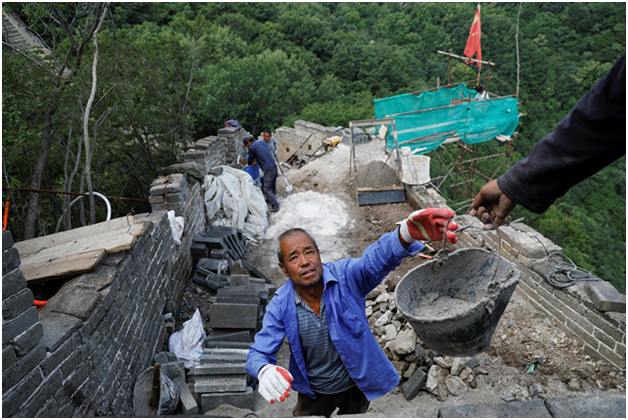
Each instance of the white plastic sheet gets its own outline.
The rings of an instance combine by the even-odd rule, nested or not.
[[[268,225],[267,213],[268,208],[261,190],[255,186],[250,175],[244,171],[226,166],[219,166],[224,170],[220,176],[207,175],[204,182],[206,215],[208,220],[213,220],[214,225],[228,226],[242,229],[249,239],[255,241],[263,238]]]
[[[197,308],[191,319],[183,323],[183,329],[172,334],[169,339],[169,351],[175,353],[179,360],[183,361],[186,369],[192,369],[198,364],[203,353],[203,340],[206,336],[203,325],[200,313]]]
[[[175,216],[175,212],[172,210],[167,212],[168,217],[173,237],[174,241],[176,245],[181,245],[180,239],[183,233],[184,229],[184,223],[185,221],[183,217],[179,216]]]

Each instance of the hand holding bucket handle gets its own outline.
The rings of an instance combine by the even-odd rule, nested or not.
[[[458,229],[458,224],[450,220],[454,214],[452,210],[441,208],[426,208],[414,212],[406,219],[400,223],[400,233],[402,240],[409,244],[417,240],[426,241],[439,241],[445,238],[454,245],[457,241],[457,236],[454,230]]]
[[[290,390],[293,379],[292,375],[285,369],[281,367],[269,364],[267,364],[261,368],[258,375],[259,385],[258,391],[266,400],[272,404],[278,401],[283,402],[290,394],[288,391]]]

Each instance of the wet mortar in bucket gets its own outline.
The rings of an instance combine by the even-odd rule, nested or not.
[[[436,259],[417,267],[406,274],[396,288],[395,295],[398,308],[408,321],[421,339],[426,347],[447,356],[471,356],[487,350],[498,322],[505,309],[520,278],[520,273],[517,267],[499,255],[479,248],[465,248],[453,252],[440,259]]]

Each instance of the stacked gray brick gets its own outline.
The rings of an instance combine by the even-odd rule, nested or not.
[[[34,305],[32,293],[26,287],[26,280],[19,269],[20,259],[18,252],[13,246],[14,242],[11,233],[7,231],[2,231],[2,273],[3,277],[2,292],[3,301],[2,306],[3,313],[2,334],[3,403],[2,408],[3,418],[14,414],[17,407],[5,404],[5,397],[16,400],[26,399],[42,382],[44,378],[43,374],[39,366],[46,357],[46,349],[40,343],[43,332],[42,326],[38,321],[37,309]]]
[[[239,157],[241,158],[246,155],[247,151],[242,142],[242,138],[250,134],[242,128],[228,127],[219,129],[217,135],[225,151],[225,163],[228,164],[234,163]]]
[[[138,375],[152,363],[153,356],[166,345],[168,336],[162,314],[169,300],[177,305],[193,269],[193,263],[189,250],[194,233],[204,229],[204,214],[200,185],[181,182],[189,190],[181,195],[188,198],[182,210],[187,223],[181,246],[175,245],[165,210],[136,216],[136,221],[145,221],[144,233],[131,250],[110,255],[96,271],[69,280],[38,314],[19,268],[19,259],[9,232],[3,232],[3,416],[36,417],[81,417],[106,416],[127,417],[132,415],[132,389]]]
[[[269,284],[265,280],[240,274],[235,274],[230,277],[231,285],[218,290],[215,303],[211,305],[209,326],[212,334],[205,339],[205,349],[199,365],[194,370],[195,383],[194,388],[201,398],[203,412],[211,410],[222,404],[229,404],[243,408],[253,409],[254,400],[252,389],[249,385],[250,379],[247,375],[245,368],[247,353],[256,331],[259,331],[264,314],[265,306],[271,293],[275,292],[275,287]]]
[[[185,152],[184,159],[185,162],[194,162],[201,173],[204,176],[215,167],[221,165],[225,162],[225,146],[222,141],[221,142],[217,136],[208,136],[195,142],[192,147]]]
[[[191,189],[189,186],[186,175],[180,174],[173,174],[166,176],[157,178],[150,184],[150,190],[149,201],[151,205],[152,211],[167,211],[174,210],[176,216],[181,216],[185,208],[185,204],[190,198]]]

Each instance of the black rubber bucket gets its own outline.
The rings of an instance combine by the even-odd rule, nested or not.
[[[406,274],[396,287],[395,294],[397,306],[421,339],[426,347],[446,356],[471,356],[487,350],[498,322],[505,309],[520,278],[520,273],[517,267],[502,257],[480,248],[465,248],[453,252],[441,259],[436,259],[417,267]]]

